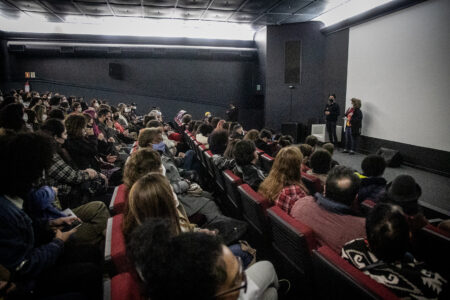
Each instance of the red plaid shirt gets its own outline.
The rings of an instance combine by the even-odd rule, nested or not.
[[[275,204],[285,211],[285,212],[290,213],[291,210],[295,202],[300,199],[308,195],[303,188],[298,185],[291,185],[283,188],[275,202]]]

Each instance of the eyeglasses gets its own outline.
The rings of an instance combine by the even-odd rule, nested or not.
[[[217,298],[231,293],[242,289],[244,290],[244,293],[246,293],[247,289],[247,279],[246,275],[244,271],[242,259],[239,257],[237,257],[237,259],[239,263],[239,278],[241,278],[242,279],[241,284],[240,286],[227,290],[215,295],[215,298]]]

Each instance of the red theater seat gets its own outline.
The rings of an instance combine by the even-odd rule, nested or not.
[[[104,285],[104,300],[144,300],[145,298],[140,295],[140,289],[138,283],[131,273],[127,272],[126,273],[122,273],[115,276],[110,280],[106,281]]]
[[[126,255],[126,249],[125,240],[122,232],[123,214],[120,214],[108,219],[106,236],[105,245],[105,263],[107,266],[108,271],[112,274],[117,273],[121,273],[126,272],[132,269],[132,267]]]
[[[260,155],[259,160],[263,170],[267,173],[269,173],[271,168],[273,164],[274,158],[265,153],[264,153]]]
[[[211,151],[207,150],[208,151],[204,151],[204,155],[205,161],[207,168],[208,171],[211,177],[214,178],[215,176],[214,170],[213,167],[212,157],[213,155]]]
[[[126,204],[128,200],[128,191],[125,185],[121,183],[121,185],[115,187],[109,207],[110,212],[114,214],[118,214],[123,213]]]
[[[242,213],[241,200],[240,195],[238,191],[238,186],[242,184],[242,179],[238,176],[234,174],[231,170],[226,170],[222,172],[225,187],[226,195],[225,208],[231,215],[233,217],[241,219],[242,217]]]
[[[320,179],[315,176],[305,173],[302,172],[301,174],[302,178],[302,181],[308,189],[313,196],[316,193],[322,193],[323,191],[323,186],[320,180]]]
[[[313,251],[313,262],[315,287],[315,299],[375,299],[398,300],[399,298],[387,288],[372,279],[343,259],[329,247],[325,246]]]
[[[241,197],[242,205],[242,211],[244,218],[257,233],[260,237],[267,238],[268,223],[267,218],[267,214],[266,209],[271,206],[270,202],[260,194],[255,191],[247,184],[243,184],[237,187]]]

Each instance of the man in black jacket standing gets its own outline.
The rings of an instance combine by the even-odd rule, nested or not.
[[[228,117],[228,121],[235,122],[239,121],[238,120],[238,108],[233,104],[235,103],[230,103],[229,105],[229,109],[226,113]]]
[[[338,142],[336,132],[336,125],[337,119],[340,113],[340,109],[338,104],[335,102],[336,98],[335,94],[330,94],[329,96],[328,103],[325,108],[324,112],[326,116],[326,126],[329,137],[330,142],[334,144],[336,146]]]

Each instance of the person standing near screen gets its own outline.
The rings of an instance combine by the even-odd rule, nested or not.
[[[228,117],[228,121],[235,122],[237,122],[238,118],[238,108],[233,104],[235,103],[230,103],[229,105],[229,109],[226,113]]]
[[[363,115],[361,111],[361,100],[356,98],[352,98],[351,101],[352,106],[347,110],[345,114],[346,118],[346,126],[345,131],[346,143],[344,153],[356,154],[355,153],[358,145],[359,137],[361,134],[361,130]]]
[[[324,112],[326,116],[326,126],[329,137],[330,142],[334,144],[336,146],[338,142],[336,132],[336,127],[337,119],[340,113],[340,109],[338,104],[336,102],[336,98],[335,94],[330,94],[328,100],[328,102],[324,110]]]

